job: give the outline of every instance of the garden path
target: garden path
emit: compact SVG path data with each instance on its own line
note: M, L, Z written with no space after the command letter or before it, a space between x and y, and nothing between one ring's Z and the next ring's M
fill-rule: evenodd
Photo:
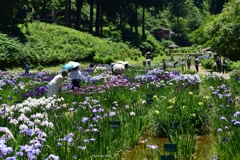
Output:
M212 70L208 70L204 69L200 64L199 67L199 72L197 73L205 75L208 74L210 74L211 72L210 71ZM212 74L219 75L223 76L223 78L228 79L230 79L230 74L229 73L225 74L221 73L213 72L212 73ZM195 66L193 65L191 65L191 69L194 70L195 70Z

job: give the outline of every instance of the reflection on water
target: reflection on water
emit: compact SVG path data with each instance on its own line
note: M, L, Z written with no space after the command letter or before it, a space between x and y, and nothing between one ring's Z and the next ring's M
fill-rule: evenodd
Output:
M164 154L163 149L164 142L165 143L169 143L168 139L166 138L161 138L147 137L148 142L144 143L140 143L136 145L133 149L126 151L126 152L123 157L122 160L160 160L159 156ZM199 160L209 160L211 156L212 146L210 136L197 136L196 149L196 153L194 157L194 159ZM157 145L158 147L158 149L152 150L148 147L146 146L149 145Z

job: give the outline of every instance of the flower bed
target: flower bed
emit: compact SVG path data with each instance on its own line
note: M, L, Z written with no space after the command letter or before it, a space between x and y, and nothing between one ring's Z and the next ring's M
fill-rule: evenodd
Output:
M213 137L212 141L213 145L211 153L223 160L239 156L237 140L240 136L238 132L239 118L237 99L239 85L238 81L239 75L237 71L233 73L229 81L212 75L206 75L203 80L196 74L185 74L178 72L165 72L161 69L151 68L146 69L131 67L121 76L112 76L109 67L105 67L98 71L84 69L84 77L78 90L70 91L71 85L68 80L64 83L69 83L67 92L61 94L59 99L46 98L47 84L56 73L47 72L33 73L28 76L17 73L1 73L0 87L2 91L0 97L1 106L0 111L0 158L9 159L121 159L126 150L131 149L138 145L145 145L151 149L150 157L158 159L164 155L163 148L154 144L142 143L142 135L146 134L156 137L166 137L169 143L176 145L177 150L174 154L175 157L189 159L196 158L196 135L209 135Z

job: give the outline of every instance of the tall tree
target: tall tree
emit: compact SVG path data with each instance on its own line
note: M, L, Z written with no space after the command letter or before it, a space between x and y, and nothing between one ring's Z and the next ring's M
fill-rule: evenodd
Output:
M177 18L177 25L178 27L175 28L179 28L179 22L179 18L184 16L186 12L186 9L185 4L186 0L172 0L170 4L170 13ZM176 30L176 33L179 34L179 30Z
M16 14L17 14L20 8L24 8L24 4L27 8L28 7L27 2L27 0L17 0L19 1L13 0L1 0L0 3L0 22L1 24L5 23L9 23L15 19L16 18Z
M214 14L218 14L221 13L221 12L223 8L224 4L229 2L229 0L212 0L210 6L210 13Z
M138 33L138 15L139 1L138 0L134 0L134 16L133 17L135 30L136 36Z
M160 0L143 0L139 1L139 2L142 8L142 39L145 39L146 35L145 37L145 10L151 8L149 7L161 8L161 5L163 8L163 3L162 1L164 0L158 1Z
M194 2L195 6L201 10L204 8L203 2L204 4L203 0L194 0Z
M20 30L17 25L19 23L23 23L25 19L27 13L29 9L31 10L28 5L27 0L17 0L19 1L11 0L0 0L0 31L3 33L5 33L12 36L18 36L24 38ZM17 19L16 14L21 10L19 9L23 10L21 19Z
M94 0L89 0L90 9L90 13L89 18L90 16L89 25L89 33L91 33L92 35L93 31L93 23L94 9Z
M101 16L102 12L101 14L102 8L101 10L102 6L102 0L97 0L96 7L96 23L95 21L96 26L95 24L96 30L96 36L99 36L100 34L101 20Z
M65 3L65 24L68 25L69 25L71 18L71 0L66 0Z
M79 27L81 23L81 10L83 6L84 2L84 0L76 0L76 6L77 10L76 11L76 20L75 25Z

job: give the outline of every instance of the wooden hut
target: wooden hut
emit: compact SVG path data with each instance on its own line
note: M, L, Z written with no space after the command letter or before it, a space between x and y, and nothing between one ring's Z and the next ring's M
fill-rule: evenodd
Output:
M161 29L157 29L153 30L152 34L153 34L155 38L160 39L170 39L170 30L166 28L159 28Z

